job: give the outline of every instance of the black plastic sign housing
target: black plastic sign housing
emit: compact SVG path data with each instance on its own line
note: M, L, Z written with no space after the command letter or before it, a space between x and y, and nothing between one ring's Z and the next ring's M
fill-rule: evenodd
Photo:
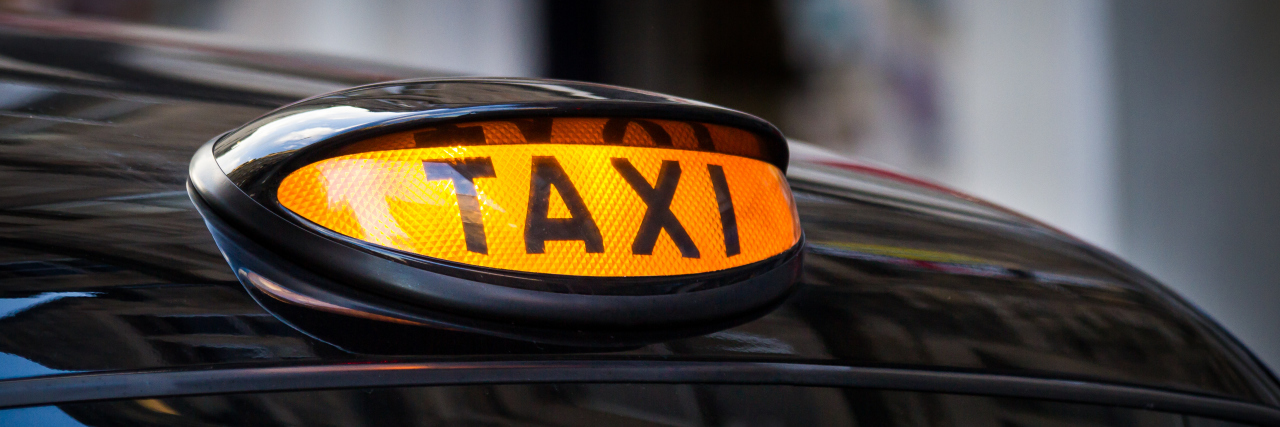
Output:
M310 98L281 108L210 141L195 154L190 167L189 192L238 277L255 297L272 299L269 305L287 304L341 318L478 332L488 335L569 345L593 345L596 338L608 336L613 344L651 340L672 334L721 328L764 313L790 290L799 275L803 238L790 249L768 259L743 266L707 273L657 277L582 277L488 269L420 256L341 235L303 219L281 206L274 193L285 176L350 144L382 135L461 121L559 117L619 117L700 122L750 131L762 142L762 159L785 172L788 154L785 140L776 128L757 117L711 105L654 93L589 83L530 79L449 79L401 81L369 85Z

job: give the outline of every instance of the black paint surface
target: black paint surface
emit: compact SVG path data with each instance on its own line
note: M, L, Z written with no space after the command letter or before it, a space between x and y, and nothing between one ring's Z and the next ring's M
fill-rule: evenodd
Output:
M959 197L836 166L795 162L790 174L808 242L803 282L784 304L762 318L727 330L617 352L544 354L535 346L475 346L474 350L447 348L454 339L411 351L351 353L304 335L266 312L237 283L183 189L188 160L199 145L300 94L259 92L183 80L159 80L124 61L125 55L165 55L145 47L104 38L87 40L31 34L27 29L0 29L0 55L48 66L44 69L0 67L0 100L0 196L0 377L16 378L74 372L290 362L379 362L392 359L617 358L648 360L765 360L976 371L1133 384L1275 404L1275 382L1222 331L1143 275L1081 243L1020 218ZM397 76L308 69L306 63L276 63L272 71L289 70L339 87ZM254 72L267 65L205 53L209 58ZM85 58L86 46L104 46Z
M1229 427L1245 425L1155 411L1010 398L821 387L688 384L551 384L418 387L248 394L85 403L0 411L0 415L16 420L62 421L70 419L93 426L164 426L175 425L228 426L273 426L296 425L319 426L419 426L425 425L544 426L737 426L998 426L1053 425L1181 427L1207 425Z

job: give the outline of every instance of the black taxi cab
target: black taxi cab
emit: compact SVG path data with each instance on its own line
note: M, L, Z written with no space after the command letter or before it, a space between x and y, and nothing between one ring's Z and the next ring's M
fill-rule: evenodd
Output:
M376 426L495 425L1173 426L1280 425L1280 387L1272 374L1222 328L1155 280L1105 252L1043 224L953 190L789 141L774 126L750 115L678 97L599 84L539 79L460 78L330 59L259 53L81 23L0 17L0 375L0 426Z

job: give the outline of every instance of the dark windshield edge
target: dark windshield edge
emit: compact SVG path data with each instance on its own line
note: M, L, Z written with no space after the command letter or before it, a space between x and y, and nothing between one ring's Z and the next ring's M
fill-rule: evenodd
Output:
M728 362L592 361L450 362L314 365L271 367L236 367L190 370L165 370L78 374L0 381L0 409L90 401L240 393L376 387L569 382L596 383L687 383L827 386L1029 398L1136 408L1268 425L1280 425L1280 409L1246 402L1155 389L1090 382L972 373L784 363Z

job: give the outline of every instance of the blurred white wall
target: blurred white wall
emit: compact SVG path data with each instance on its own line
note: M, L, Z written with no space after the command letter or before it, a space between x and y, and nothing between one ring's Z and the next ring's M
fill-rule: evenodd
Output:
M1214 2L1145 0L1112 3L1100 0L953 0L948 2L948 29L942 72L945 152L942 172L917 170L959 189L1025 213L1116 253L1157 278L1216 319L1274 370L1280 369L1280 318L1280 220L1280 119L1280 26L1280 3L1234 0Z
M1092 243L1114 250L1118 245L1116 230L1116 152L1113 134L1107 20L1108 4L1101 0L1054 1L1050 0L954 0L948 5L950 38L944 53L944 121L947 129L943 181L964 191L1033 216Z
M425 1L403 0L231 0L221 3L214 20L213 29L266 48L324 53L387 63L479 75L502 76L529 76L540 74L545 50L541 15L542 9L540 0L441 0Z
M1280 373L1280 246L1280 54L1280 3L1260 0L1132 0L1115 3L1115 33L1119 138L1121 150L1121 254L1195 303L1231 331L1276 372Z

